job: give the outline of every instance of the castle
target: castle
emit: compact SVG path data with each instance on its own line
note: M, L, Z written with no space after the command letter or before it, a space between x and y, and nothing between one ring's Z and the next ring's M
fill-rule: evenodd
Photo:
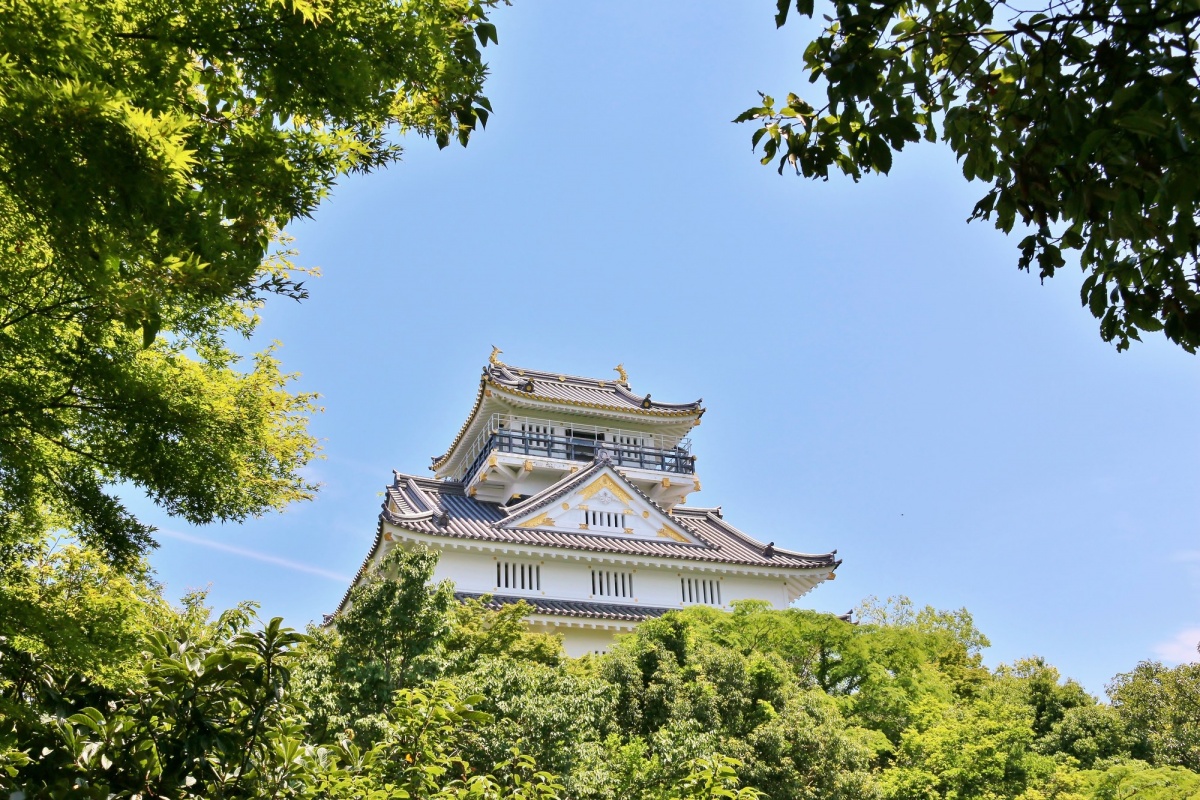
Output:
M605 651L617 634L631 630L640 621L692 605L703 604L726 609L737 599L758 599L782 609L836 573L836 553L804 554L760 543L726 521L720 507L685 506L685 499L702 488L688 436L706 411L701 403L664 403L632 391L624 368L617 366L617 380L585 378L508 366L495 348L480 380L473 408L445 454L432 459L433 478L396 473L386 493L374 544L355 580L392 547L425 545L441 552L435 578L453 580L460 598L489 596L494 606L524 600L533 608L527 620L533 630L561 634L569 656Z

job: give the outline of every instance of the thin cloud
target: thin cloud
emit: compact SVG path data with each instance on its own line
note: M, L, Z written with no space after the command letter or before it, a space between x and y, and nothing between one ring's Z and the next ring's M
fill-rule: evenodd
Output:
M1197 650L1197 646L1200 641L1200 627L1190 627L1182 630L1170 639L1155 645L1152 650L1164 661L1175 664L1190 662L1200 662L1200 654Z
M231 545L205 538L168 530L159 529L157 533L163 536L258 561L295 571L314 575L345 584L351 580L348 576L303 563L273 555Z
M1195 585L1200 585L1200 550L1188 550L1174 553L1170 559L1175 563L1182 564L1184 570L1191 581Z

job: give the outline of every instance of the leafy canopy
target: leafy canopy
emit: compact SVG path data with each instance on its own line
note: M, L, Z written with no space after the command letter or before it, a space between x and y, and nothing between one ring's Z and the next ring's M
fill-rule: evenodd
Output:
M293 393L270 350L242 362L236 340L251 336L264 298L307 296L281 231L291 222L310 215L341 175L372 171L400 158L395 133L409 132L463 145L488 116L481 46L497 39L487 14L496 0L249 0L245 2L130 0L0 0L0 244L0 549L36 538L36 532L62 526L126 564L151 543L150 531L115 498L111 487L124 481L145 491L167 511L193 522L234 521L310 496L315 486L300 473L317 449L305 426L314 397Z
M495 610L480 602L455 605L448 585L431 583L436 553L395 549L369 573L331 627L298 634L275 620L261 625L248 603L212 619L197 595L172 610L143 572L119 572L91 549L47 544L14 570L0 571L0 759L0 794L19 790L36 797L319 798L371 799L656 800L787 798L818 800L1099 800L1136 797L1182 800L1200 792L1200 773L1194 770L1197 669L1145 662L1114 680L1106 706L1037 657L986 670L979 655L986 641L966 611L918 610L905 598L865 602L857 626L825 614L741 601L732 612L697 606L642 624L604 656L563 658L555 639L522 630L523 604Z
M961 162L964 178L991 184L970 219L989 219L1006 234L1023 225L1030 232L1020 241L1018 267L1051 278L1074 251L1084 274L1080 300L1100 322L1100 336L1122 350L1145 331L1159 331L1192 354L1200 344L1200 227L1196 223L1200 187L1200 79L1195 62L1200 11L1190 0L1069 0L1028 5L997 0L834 0L823 30L804 50L804 69L811 82L824 81L825 101L813 104L792 93L779 105L770 96L735 119L759 123L751 142L763 145L763 163L793 168L805 177L827 179L832 169L858 179L865 171L890 172L894 152L917 140L945 141ZM814 0L777 0L776 25L783 26L792 7L805 16L814 15Z

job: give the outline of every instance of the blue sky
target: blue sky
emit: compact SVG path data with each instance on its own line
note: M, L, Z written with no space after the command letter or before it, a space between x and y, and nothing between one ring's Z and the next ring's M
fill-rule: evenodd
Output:
M990 665L1038 653L1098 693L1111 676L1145 658L1185 659L1200 636L1200 519L1195 462L1200 448L1197 359L1156 338L1121 355L1103 342L1078 300L1079 274L1071 267L1046 284L1016 269L1016 242L966 218L984 186L966 184L949 151L927 144L898 156L891 176L811 183L758 165L748 146L751 129L728 122L763 92L811 91L798 70L806 25L774 30L773 3L555 3L526 0L496 13L501 46L488 48L494 118L465 151L409 141L405 161L384 173L344 181L314 219L293 229L303 262L323 268L309 302L267 307L261 338L285 342L280 355L303 389L320 391L326 411L312 422L327 455L311 471L325 485L317 500L246 524L196 528L150 513L164 531L152 562L171 596L205 585L219 607L250 598L297 627L333 609L372 542L381 491L394 469L425 475L430 456L443 452L466 415L492 343L511 364L602 377L623 361L634 389L668 402L704 398L709 411L693 438L704 489L692 502L724 507L727 520L763 540L806 551L840 550L840 576L799 601L802 606L841 613L868 596L909 595L917 604L969 609L992 642Z

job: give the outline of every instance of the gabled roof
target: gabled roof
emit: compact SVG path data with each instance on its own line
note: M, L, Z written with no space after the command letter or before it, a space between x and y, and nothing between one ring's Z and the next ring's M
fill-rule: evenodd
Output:
M718 509L691 509L677 506L671 512L662 512L696 539L698 543L659 539L635 538L616 533L565 531L536 527L515 527L507 523L516 507L507 509L495 503L479 501L466 494L463 484L453 481L441 481L396 473L395 481L386 490L387 498L381 514L382 521L419 534L477 541L581 551L793 570L836 569L840 562L835 551L823 554L806 554L762 544L725 522ZM560 483L546 491L564 491ZM543 493L525 502L544 500Z
M480 385L472 409L446 453L432 458L432 467L436 470L445 464L469 429L486 397L494 390L511 402L546 402L581 409L616 412L657 419L683 421L704 415L702 399L688 403L668 403L652 400L650 394L638 395L631 391L626 379L610 380L566 375L511 366L494 359L483 370Z
M631 499L634 495L648 508L646 514L653 513L658 519L655 525L668 525L681 528L668 511L659 505L612 466L611 456L601 447L597 452L596 459L584 470L567 475L543 491L507 508L508 514L499 524L506 527L528 527L540 520L544 520L550 515L537 513L552 508L556 513L558 501L580 490L584 492L600 490L603 495L605 488ZM667 537L679 541L680 534L675 530ZM541 527L557 527L552 525ZM665 528L659 535L663 535Z

